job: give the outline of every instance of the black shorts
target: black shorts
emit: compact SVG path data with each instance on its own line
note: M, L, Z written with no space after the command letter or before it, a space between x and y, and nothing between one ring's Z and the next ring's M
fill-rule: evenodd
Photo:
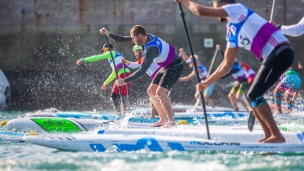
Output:
M294 60L295 54L293 49L291 45L287 44L282 44L274 49L270 55L263 62L258 72L247 93L247 96L251 102L253 102L258 98L263 96L268 89L278 81L282 73L286 71L292 64Z
M184 65L182 61L182 59L178 59L169 66L165 68L161 68L156 75L152 81L153 84L157 84L162 87L168 89L168 90L172 88L174 84L178 81L178 79L182 73Z

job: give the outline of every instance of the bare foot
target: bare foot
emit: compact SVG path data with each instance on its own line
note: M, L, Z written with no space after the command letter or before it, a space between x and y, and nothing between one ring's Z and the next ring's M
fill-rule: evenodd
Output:
M170 121L165 124L166 125L161 126L161 128L169 128L177 126L175 125L177 124L173 121Z
M257 142L261 143L270 137L265 137Z
M166 123L167 122L159 121L153 124L149 125L149 127L160 127L165 125Z
M268 138L261 142L259 143L285 143L286 142L284 137L281 135L279 136L273 136Z

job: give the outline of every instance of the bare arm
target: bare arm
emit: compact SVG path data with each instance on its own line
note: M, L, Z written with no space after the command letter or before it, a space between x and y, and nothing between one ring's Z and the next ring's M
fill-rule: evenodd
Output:
M186 0L175 0L176 2L178 1L188 8L193 14L198 16L205 17L216 17L221 18L228 17L228 15L224 9L219 7L215 8L216 7L207 7L199 4L192 1Z
M116 42L132 42L132 40L131 36L123 36L111 33L105 28L104 27L100 29L100 34L104 34L111 38Z
M193 70L190 74L184 77L179 78L179 81L182 82L187 82L193 79L196 75L195 71Z
M239 50L239 48L228 48L227 50L226 48L224 59L218 68L207 78L205 82L208 82L206 83L210 84L214 82L215 82L225 75L225 74L229 72L233 64L237 54Z
M181 55L183 60L186 62L189 58L187 54L185 52L183 48L180 48L179 51Z

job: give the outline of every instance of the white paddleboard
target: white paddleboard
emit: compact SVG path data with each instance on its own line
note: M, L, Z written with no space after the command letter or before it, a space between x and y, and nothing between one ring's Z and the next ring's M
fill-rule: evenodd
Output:
M20 132L32 132L30 131L39 132L44 132L42 133L51 132L61 132L72 133L86 131L103 128L103 123L102 125L103 120L83 119L60 118L48 117L44 117L40 118L36 117L34 118L20 118L9 120L6 125L6 128L11 131Z
M136 134L132 135L114 134L88 135L82 135L78 134L69 136L62 135L60 136L56 135L44 136L24 136L24 141L38 145L64 150L96 152L117 151L136 151L140 150L157 151L161 152L174 150L181 151L223 151L240 152L244 151L253 152L302 152L304 151L304 144L298 143L268 143L264 144L254 143L239 142L235 140L233 141L212 141L201 138L174 137L157 135L146 135Z
M105 129L97 131L96 130L96 134L116 134L133 135L137 134L144 135L162 135L174 137L203 138L207 139L207 132L204 126L199 129L194 127L190 128L191 127L187 127L183 128L151 129L135 129L137 128L131 129ZM228 126L210 126L209 129L210 135L212 140L217 141L234 142L232 141L243 142L257 142L264 137L264 133L262 129L258 126L252 133L244 127ZM281 131L287 143L304 143L304 132L289 132Z

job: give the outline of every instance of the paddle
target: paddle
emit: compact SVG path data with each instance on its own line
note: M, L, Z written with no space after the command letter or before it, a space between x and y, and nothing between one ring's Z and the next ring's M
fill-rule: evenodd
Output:
M197 83L200 83L200 79L197 67L196 58L195 60L193 51L192 46L189 35L186 23L184 16L184 14L181 3L179 3L180 13L182 18L185 31L188 43L190 48L191 54L193 57L194 68L196 73L197 81ZM201 92L200 91L200 95L202 103L202 107L204 112L205 122L207 134L208 140L210 140L210 135L209 131L208 120L206 112L206 108L204 100L203 93Z
M109 49L110 54L112 59L113 64L116 75L116 79L119 79L118 73L115 62L113 55L112 56L111 48L109 48L109 43L107 38L105 34L104 33L104 37L106 41L107 45ZM118 87L119 91L121 104L122 108L122 115L124 112L124 108L122 96L122 92L121 87Z
M212 68L216 57L218 52L218 51L217 47L214 54L209 68L208 75L210 75L211 71ZM196 104L195 102L194 108L198 106L199 104L199 99L197 99Z
M248 129L252 132L255 122L255 117L251 109L249 116L247 126L248 124ZM220 51L223 56L224 56L224 53L221 49ZM247 101L249 101L248 98Z
M88 72L90 76L94 78L96 81L102 85L102 84L90 71L82 64L80 65Z
M254 115L252 111L250 111L250 112L247 125L248 125L248 129L249 129L251 133L252 131L255 123L255 119L256 120Z
M248 129L252 132L255 121L255 117L252 111L251 110L248 120ZM275 4L276 0L273 0L272 8L271 13L270 19L272 22L274 18L274 14Z
M218 49L216 48L215 52L213 57L209 68L208 75L212 74L211 73L211 70L213 66L216 56L217 58Z
M126 104L128 105L125 105L129 107L130 103L129 105L129 96L128 85L126 84L127 100ZM126 79L126 74L125 65L126 64L122 63L124 72L124 76Z

